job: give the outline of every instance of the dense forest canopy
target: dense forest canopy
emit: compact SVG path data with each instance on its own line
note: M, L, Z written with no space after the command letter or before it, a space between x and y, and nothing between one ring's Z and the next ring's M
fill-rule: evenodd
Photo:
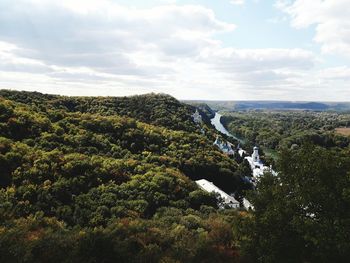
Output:
M224 114L223 123L233 132L247 138L247 145L257 143L281 152L274 166L278 175L265 174L251 192L242 178L251 175L246 163L236 155L230 158L212 144L218 133L209 125L214 113L206 104L186 105L167 95L151 94L129 97L70 97L0 90L0 262L330 262L347 262L349 258L350 222L350 156L349 139L332 132L335 127L348 125L348 115L336 115L329 113L299 112L272 113L252 112ZM201 190L193 181L203 178L213 182L227 192L244 194L254 206L253 210L223 208L222 200L215 195ZM194 122L191 115L198 109L204 121L201 125ZM263 134L268 131L277 136ZM315 133L322 139L315 140Z
M248 141L262 146L269 149L277 150L295 145L300 145L305 140L310 140L314 143L324 147L339 147L343 148L349 146L350 139L335 132L335 129L339 127L350 127L350 114L335 112L290 111L237 111L235 112L225 112L221 120L228 130L240 137L244 138Z
M23 92L1 91L0 104L0 163L1 169L0 184L2 188L0 192L0 217L7 227L16 227L22 224L42 222L43 231L49 231L46 226L64 231L69 231L78 227L87 231L94 228L119 227L114 224L128 224L134 220L136 224L152 225L156 226L157 218L167 217L170 212L180 220L187 220L196 226L205 225L211 213L217 214L218 202L216 196L200 190L193 180L206 178L231 193L239 188L242 179L234 173L238 164L214 147L212 143L214 137L212 128L203 124L204 135L193 121L191 116L194 112L194 107L180 103L170 96L153 94L132 97L114 98L66 97ZM191 229L187 230L192 237L185 242L194 242L207 232L210 227L202 233L191 233ZM165 223L157 231L170 228L173 223ZM232 249L228 244L223 253L229 253ZM139 246L130 238L131 243L124 246ZM219 217L217 224L224 224L223 217ZM4 259L8 260L12 256L1 253ZM158 249L155 244L149 250L155 249L155 256ZM125 226L125 234L132 230ZM214 222L213 231L219 231ZM145 235L144 230L135 230ZM108 230L101 230L102 236ZM180 224L179 235L183 232ZM230 254L222 257L235 257ZM190 254L185 257L196 257Z
M77 112L94 114L98 114L102 116L109 116L116 115L134 118L142 122L160 126L164 126L176 130L195 131L195 126L191 119L189 112L194 111L194 107L186 104L181 104L174 98L165 94L153 94L139 95L127 97L69 97L53 95L48 95L35 92L21 92L4 90L0 90L0 96L11 100L29 105L36 106L37 110L45 112L49 109L54 110L61 110L67 112Z

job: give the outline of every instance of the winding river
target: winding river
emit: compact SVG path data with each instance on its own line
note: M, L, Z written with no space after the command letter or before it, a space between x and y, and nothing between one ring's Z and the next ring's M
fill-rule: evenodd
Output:
M240 144L244 144L244 140L240 139L233 135L224 127L220 121L222 115L216 112L214 118L211 119L211 124L220 132L228 136L237 140ZM245 198L243 198L243 207L247 209L247 210L254 209L254 206Z
M222 115L216 112L214 118L211 119L211 123L216 129L217 130L226 135L233 138L238 141L240 142L238 143L244 144L244 140L241 139L231 134L223 125L220 121Z

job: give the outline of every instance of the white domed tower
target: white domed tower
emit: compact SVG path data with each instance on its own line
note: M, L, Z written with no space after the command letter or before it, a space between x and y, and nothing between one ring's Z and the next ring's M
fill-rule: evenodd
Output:
M253 149L253 153L252 156L253 162L260 162L259 151L259 149L256 145Z

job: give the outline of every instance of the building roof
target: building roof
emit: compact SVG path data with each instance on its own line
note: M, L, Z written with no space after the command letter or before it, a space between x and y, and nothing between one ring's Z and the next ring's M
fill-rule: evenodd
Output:
M240 205L240 203L233 197L229 195L225 192L216 186L211 182L208 181L204 179L202 179L196 181L197 185L207 192L213 192L218 193L225 203L226 204L230 205L232 207L238 208Z

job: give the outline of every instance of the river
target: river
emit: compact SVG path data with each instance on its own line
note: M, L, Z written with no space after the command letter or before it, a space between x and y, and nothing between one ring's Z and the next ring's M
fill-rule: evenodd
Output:
M238 141L240 142L238 143L244 144L244 140L241 139L231 134L222 124L220 120L222 116L222 115L216 112L214 118L211 119L211 123L217 130L226 135L233 138Z

